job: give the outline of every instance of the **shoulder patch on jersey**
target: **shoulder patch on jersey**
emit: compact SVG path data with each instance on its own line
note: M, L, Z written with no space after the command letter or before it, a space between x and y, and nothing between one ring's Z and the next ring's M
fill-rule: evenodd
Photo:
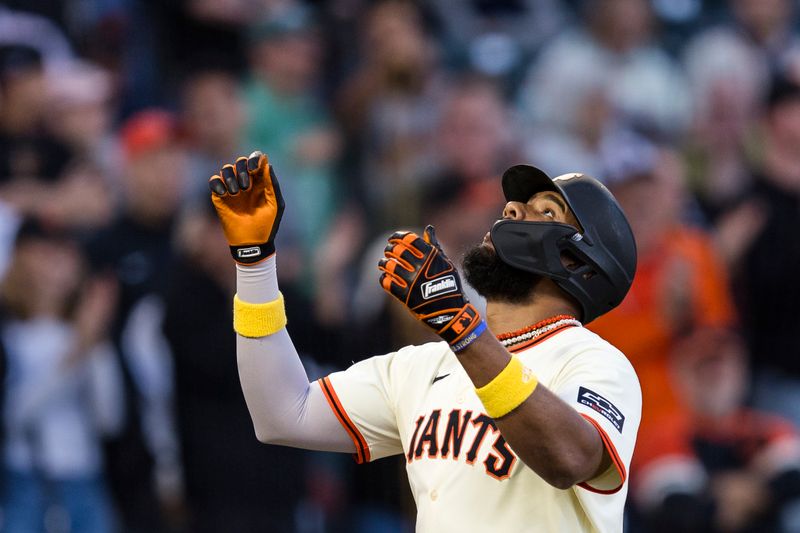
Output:
M580 387L577 400L580 404L588 406L608 419L620 433L622 433L625 417L615 405L602 396L584 387Z

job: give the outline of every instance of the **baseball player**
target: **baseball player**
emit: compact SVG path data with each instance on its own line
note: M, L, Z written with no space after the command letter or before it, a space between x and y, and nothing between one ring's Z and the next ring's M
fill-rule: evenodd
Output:
M508 204L481 244L466 254L463 267L468 281L488 300L485 318L466 300L458 271L442 250L430 225L421 236L407 231L392 234L379 265L381 286L444 341L408 347L358 363L310 384L287 331L283 301L276 278L274 239L285 207L276 175L266 156L256 152L225 167L209 181L212 197L237 266L237 294L234 299L234 325L241 382L259 441L267 443L351 453L359 463L402 453L417 507L417 531L460 532L470 531L535 532L621 531L629 465L640 419L641 393L635 371L621 352L581 326L618 305L630 287L636 264L636 250L630 227L613 196L595 179L577 173L552 179L533 166L519 165L506 170L501 182Z

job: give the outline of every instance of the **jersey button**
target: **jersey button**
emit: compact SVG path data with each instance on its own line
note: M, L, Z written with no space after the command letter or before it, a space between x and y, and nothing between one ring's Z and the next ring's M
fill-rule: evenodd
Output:
M430 497L432 501L436 501L438 497L438 491L435 489L433 489L430 493Z

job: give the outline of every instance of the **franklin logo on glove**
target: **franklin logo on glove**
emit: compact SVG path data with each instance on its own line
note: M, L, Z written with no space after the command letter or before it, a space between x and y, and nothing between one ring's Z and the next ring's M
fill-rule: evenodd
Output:
M453 274L442 278L424 283L421 286L423 299L429 299L436 296L453 292L457 290L457 285Z
M255 257L261 254L261 249L258 247L249 247L247 248L241 248L237 250L237 254L238 258L243 259L248 258Z

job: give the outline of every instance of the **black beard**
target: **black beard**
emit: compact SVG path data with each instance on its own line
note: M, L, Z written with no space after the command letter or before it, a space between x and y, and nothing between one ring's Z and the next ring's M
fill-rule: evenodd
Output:
M463 271L468 282L478 293L489 301L502 302L514 304L520 304L531 300L536 286L541 277L540 275L524 271L506 264L502 261L493 248L479 243L467 251L462 261Z

